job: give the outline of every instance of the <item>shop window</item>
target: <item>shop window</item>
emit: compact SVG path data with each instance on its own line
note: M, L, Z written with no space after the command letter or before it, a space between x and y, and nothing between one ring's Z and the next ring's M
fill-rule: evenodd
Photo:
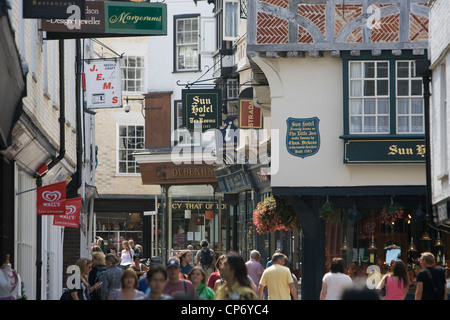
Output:
M104 245L107 252L111 247L115 247L119 253L122 249L121 241L133 239L135 244L143 245L142 222L142 213L97 213L95 216L95 224L96 228L95 235L99 236L105 241Z

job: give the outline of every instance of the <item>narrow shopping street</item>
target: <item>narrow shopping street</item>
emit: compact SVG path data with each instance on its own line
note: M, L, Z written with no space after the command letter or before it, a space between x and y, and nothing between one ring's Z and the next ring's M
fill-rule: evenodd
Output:
M73 300L174 300L171 315L211 317L272 316L287 309L297 310L301 302L327 300L447 300L450 287L450 187L449 183L450 131L447 102L450 91L450 1L446 0L143 0L0 0L0 300L54 301ZM246 300L249 304L222 304L218 301ZM215 300L216 306L203 300Z

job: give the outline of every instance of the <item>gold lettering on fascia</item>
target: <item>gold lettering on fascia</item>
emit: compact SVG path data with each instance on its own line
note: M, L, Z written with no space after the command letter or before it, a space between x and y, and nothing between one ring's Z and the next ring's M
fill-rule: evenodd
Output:
M149 22L155 21L157 22L161 22L162 18L161 16L145 16L131 15L128 11L127 13L123 12L118 16L116 15L111 16L109 20L111 24L112 23L121 23L126 24L124 23L132 22L135 24L142 21Z
M189 177L197 176L195 177L202 176L209 176L214 175L214 173L213 169L209 168L179 168L181 169L176 168L171 170L174 176L180 177L184 176Z
M390 145L388 155L390 156L401 155L399 156L415 155L423 157L425 157L426 152L426 148L424 144L419 144L417 145L416 145L415 149L410 147L400 147L397 145Z

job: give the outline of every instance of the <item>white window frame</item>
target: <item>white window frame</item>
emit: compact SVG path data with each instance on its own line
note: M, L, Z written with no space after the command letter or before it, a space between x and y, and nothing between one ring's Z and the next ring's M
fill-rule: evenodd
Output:
M224 0L223 5L223 41L234 41L239 38L240 16L240 2L237 0ZM226 20L230 18L232 20Z
M411 134L424 134L425 124L424 120L425 116L424 111L423 90L422 77L415 77L415 60L398 60L395 65L396 97L396 133L400 135ZM404 77L400 78L398 75L398 67L399 63L408 63L408 77ZM399 88L398 84L399 82L408 80L408 94L400 96L398 92ZM412 131L413 126L412 121L414 117L422 117L422 131ZM422 107L422 113L412 113L412 100L415 99L420 100ZM408 118L408 131L399 132L399 118L402 117ZM421 95L412 95L412 81L420 81ZM400 100L408 100L408 113L399 113Z
M141 94L145 92L146 84L146 76L145 78L146 70L147 60L145 55L137 54L131 54L124 56L121 60L120 66L122 75L121 74L122 86L122 91L126 94ZM141 81L142 85L141 90L136 90L132 91L128 90L128 85L124 86L123 83L127 84L128 83L126 82L131 80L136 81L140 79L134 78L135 79L128 78L128 72L123 72L124 67L125 68L130 69L132 68L137 69L141 69L142 75L141 79L139 80ZM123 62L128 63L128 58L130 57L141 58L143 61L143 66L139 67L131 67L125 66L122 64ZM125 75L127 77L124 77L124 73Z
M200 19L199 15L193 15L191 16L175 16L174 27L174 55L175 59L174 64L174 70L177 72L196 71L200 71L200 39L199 35L200 31ZM187 48L192 47L192 52L197 54L191 55L194 63L196 60L196 65L192 67L186 68L179 68L179 52L182 47L186 47ZM191 19L191 27L192 25L192 21L196 20L197 24L196 37L194 29L188 30L184 29L181 31L178 30L178 25L181 21L186 22ZM184 42L185 37L183 37L183 43L178 43L179 33L190 33L186 39L190 39L190 42ZM184 56L183 61L188 60L187 56Z
M390 109L390 62L387 60L350 60L348 63L348 80L349 100L348 104L349 130L350 134L362 134L367 135L390 134L390 116L391 118ZM374 78L365 77L364 72L364 65L367 63L375 63ZM364 90L364 85L365 81L374 81L374 96L366 96ZM387 87L388 89L386 95L381 94L377 95L377 81L387 81L388 81ZM377 77L377 65L380 63L387 63L387 70L388 72L386 77ZM366 131L365 118L375 117L375 131ZM360 95L352 96L352 81L361 81L361 91ZM375 113L365 113L365 103L369 101L369 99L375 99ZM352 78L351 71L351 64L356 64L356 63L361 65L361 76ZM361 118L361 131L352 131L352 118ZM387 100L388 106L388 113L379 113L379 100ZM361 100L361 113L352 113L352 102L357 100ZM379 121L381 117L387 117L387 131L379 131Z
M130 160L125 160L126 164L127 172L120 172L120 165L121 161L120 156L120 151L125 150L145 150L145 128L144 124L140 123L116 123L116 141L117 145L116 150L116 175L119 176L140 176L141 174L139 169L139 172L131 173L128 172L128 161ZM128 128L130 126L138 126L143 127L143 148L141 149L121 149L120 146L120 127L126 127ZM134 158L134 162L136 162L136 166L138 165L135 159Z

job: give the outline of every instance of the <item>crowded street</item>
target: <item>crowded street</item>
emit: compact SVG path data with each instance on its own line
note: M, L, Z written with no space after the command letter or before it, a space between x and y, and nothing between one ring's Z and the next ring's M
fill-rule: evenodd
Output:
M450 126L447 105L450 87L450 1L446 0L70 0L0 0L0 300L32 300L38 308L71 303L67 300L88 300L96 308L109 309L110 300L128 300L132 306L165 300L167 317L190 316L209 318L272 317L291 311L322 310L323 301L383 300L450 300Z

